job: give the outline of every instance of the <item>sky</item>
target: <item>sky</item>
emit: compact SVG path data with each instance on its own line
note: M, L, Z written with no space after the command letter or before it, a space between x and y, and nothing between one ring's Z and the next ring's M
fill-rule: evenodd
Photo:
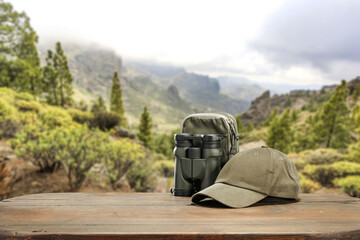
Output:
M241 77L257 82L280 84L301 85L313 88L317 86L339 83L341 79L350 80L360 75L360 1L354 0L223 0L216 1L188 0L63 0L8 0L17 11L25 11L31 19L31 24L39 36L40 43L60 41L72 41L86 43L95 43L114 49L125 61L130 60L150 61L184 67L189 71L205 74L213 77L222 76Z

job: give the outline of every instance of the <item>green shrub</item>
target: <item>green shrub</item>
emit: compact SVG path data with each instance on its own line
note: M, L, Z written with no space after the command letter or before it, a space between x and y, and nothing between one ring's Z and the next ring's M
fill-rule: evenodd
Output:
M95 163L99 162L108 154L105 147L109 142L109 135L99 131L90 131L84 126L79 127L73 126L69 127L58 127L52 131L53 138L58 144L58 151L56 156L56 160L61 162L68 177L70 188L72 190L76 190L80 188L91 168Z
M309 179L303 175L304 174L299 173L300 183L301 191L304 193L310 193L315 191L321 188L320 184Z
M32 124L34 124L36 122L40 122L39 117L38 119L38 114L35 112L19 112L18 114L18 118L21 123L21 125Z
M127 172L126 177L132 189L133 189L137 192L143 192L150 191L154 189L156 183L156 179L154 173L154 169L155 171L152 161L147 157L137 161L136 161L132 168Z
M2 87L1 89L0 87L0 99L1 99L9 103L10 104L14 104L15 98L16 94L17 96L16 92L9 88Z
M19 92L18 94L17 92L15 98L18 100L33 101L35 100L34 94L33 96L32 94L25 92Z
M335 187L336 186L341 187L342 191L348 194L353 197L360 197L360 176L348 176L344 178L338 178L334 180Z
M128 129L127 129L123 127L117 126L116 128L115 126L114 132L116 136L126 138L135 139L135 134Z
M332 186L333 184L333 179L338 178L345 177L349 175L359 175L360 173L360 164L354 163L353 162L341 161L342 162L337 162L330 165L308 165L304 168L303 173L319 183L324 186Z
M104 164L107 174L112 186L113 190L116 190L116 183L136 162L141 160L145 156L144 151L141 145L135 143L127 139L116 141L106 144L105 149L106 154L104 160Z
M15 107L10 104L10 103L3 99L0 99L0 138L3 137L12 137L15 135L19 128L19 122L18 113Z
M263 127L263 128L252 130L254 131L249 131L243 132L240 136L239 144L244 144L249 142L258 141L262 140L267 139L268 127Z
M12 148L14 148L17 155L22 157L30 161L35 165L39 167L41 172L53 172L59 168L60 162L55 158L59 150L58 147L57 139L55 139L53 134L45 129L40 122L36 122L36 123L23 126L22 130L17 134L15 138L10 141Z
M160 153L169 158L172 158L173 156L173 150L172 146L171 141L173 137L170 136L165 134L160 134L162 135L155 135L152 144L152 148L155 152Z
M360 142L356 142L358 143L350 144L348 147L348 154L346 154L344 155L344 159L350 161L360 163Z
M90 125L91 122L93 118L93 114L89 112L82 111L77 109L69 109L67 110L68 114L72 117L72 120L81 124L86 124Z
M174 165L175 167L174 161L170 160L162 160L160 161L156 161L154 166L155 168L161 176L167 177L167 178L175 176L174 175Z
M40 120L46 125L53 128L59 126L68 126L74 123L72 120L71 116L66 112L66 110L59 107L48 106L40 110L39 115L38 115Z
M37 123L25 125L22 130L15 138L11 140L11 144L17 154L29 160L39 167L41 172L54 172L62 165L69 180L70 189L73 190L79 189L90 169L94 164L104 158L107 153L105 147L109 142L109 135L98 131L89 131L85 125L79 127L72 125L61 127L57 127L52 129L40 122L35 122Z
M300 153L300 155L304 155L305 161L309 164L317 165L324 164L330 164L336 162L340 160L342 156L337 150L328 148L318 148L320 149L312 150L307 150Z
M336 162L331 165L335 170L336 168L340 177L344 177L347 175L353 175L360 174L360 164L346 161L339 161L341 162Z
M289 153L288 156L292 161L296 167L298 171L303 169L307 164L305 159L300 155L296 153Z
M17 117L17 113L18 113L16 108L4 99L0 99L0 122L2 122L6 120L15 120Z
M119 125L121 119L119 115L115 114L116 113L101 111L103 112L96 112L95 111L94 116L91 122L91 127L98 128L102 130L109 130L113 128L118 125Z
M31 111L38 112L41 108L42 107L40 103L36 101L29 101L21 100L17 100L16 103L16 105L20 111Z

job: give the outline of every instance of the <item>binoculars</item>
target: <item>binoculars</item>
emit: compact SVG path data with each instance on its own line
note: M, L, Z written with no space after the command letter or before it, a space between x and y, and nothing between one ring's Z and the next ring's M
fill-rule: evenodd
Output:
M191 196L195 193L215 183L215 181L221 169L221 164L220 160L222 155L221 143L222 135L214 134L197 135L191 134L183 133L174 135L175 143L174 153L175 157L174 183L174 187L172 190L173 196Z

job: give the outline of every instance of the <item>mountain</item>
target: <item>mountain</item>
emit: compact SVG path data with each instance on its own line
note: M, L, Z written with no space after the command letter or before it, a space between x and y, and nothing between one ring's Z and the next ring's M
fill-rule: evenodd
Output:
M325 102L329 100L334 90L337 85L333 85L329 86L323 86L321 90L293 90L286 94L283 94L271 96L270 91L266 91L260 96L251 102L250 108L246 111L240 114L240 117L245 126L251 123L257 126L263 121L267 119L273 110L278 109L279 112L283 112L287 107L297 110L307 110L311 112L315 111ZM348 87L350 91L350 94L353 94L357 85L360 84L360 78L356 78L348 82Z
M249 100L237 99L220 92L220 85L218 79L212 78L208 76L188 72L181 68L171 66L148 63L130 62L130 64L136 67L140 71L145 71L152 76L153 80L164 87L175 86L179 91L180 96L191 104L196 112L203 111L211 112L212 111L228 112L232 114L237 114L247 109L250 105Z
M120 79L123 93L123 99L126 116L131 126L136 127L144 106L147 106L153 120L155 131L165 132L178 128L182 119L187 115L196 112L228 112L233 114L237 114L246 110L250 105L249 101L234 99L220 92L220 87L217 79L206 76L186 72L183 68L174 67L166 65L153 64L128 61L130 62L123 61L113 50L91 45L63 43L63 48L65 53L68 58L69 67L74 79L75 99L77 101L83 99L87 101L89 106L98 96L102 96L107 103L110 97L111 85L111 81L114 71L118 71L120 75ZM53 46L43 46L39 47L41 59L45 59L47 49L53 49Z
M272 94L283 94L288 93L293 90L300 89L319 90L322 86L318 84L298 85L280 83L262 82L258 82L247 78L241 77L219 76L218 77L219 81L222 89L230 89L239 86L244 86L248 85L251 86L255 86L265 90L269 90Z
M255 84L240 84L242 85L237 85L232 87L226 88L224 88L220 91L224 94L225 94L234 99L242 100L247 101L245 100L250 100L254 99L259 96L264 92L264 89Z

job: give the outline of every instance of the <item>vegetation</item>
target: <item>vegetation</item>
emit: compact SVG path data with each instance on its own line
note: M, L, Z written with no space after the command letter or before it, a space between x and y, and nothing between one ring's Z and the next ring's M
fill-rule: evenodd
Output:
M46 94L47 100L48 103L53 105L62 106L62 107L72 105L73 103L72 97L73 93L73 89L72 85L73 79L68 67L67 59L61 46L61 42L56 42L56 50L54 54L51 50L48 50L48 54L46 60L46 65L43 72L44 86L44 90Z
M144 146L150 148L151 148L152 141L152 137L151 128L152 127L151 118L149 112L147 111L147 107L144 107L143 113L142 113L140 121L140 124L138 128L139 131L137 135L138 139L143 142Z
M0 32L1 37L0 46L0 87L8 87L18 91L25 91L34 94L42 93L42 87L40 61L37 50L36 45L38 41L38 36L31 26L29 17L24 12L20 13L14 10L11 4L1 1L0 2L0 13L1 11Z
M110 104L110 109L111 111L116 113L122 118L124 118L124 111L122 99L122 95L120 82L117 71L116 73L115 71L112 81L111 95Z
M115 141L110 141L110 133L101 131L96 128L89 128L86 123L94 121L93 114L75 109L64 109L60 107L52 106L35 101L32 96L16 92L7 88L0 88L0 125L4 127L3 123L12 123L16 126L9 142L15 150L16 154L33 163L34 165L39 167L39 171L52 173L61 170L65 171L69 184L70 191L79 189L86 178L89 174L91 169L96 163L104 165L111 186L116 190L116 182L129 171L129 182L133 183L134 190L141 191L151 190L154 187L155 181L151 154L144 165L144 153L146 152L142 146L132 141L126 139L122 139ZM117 114L106 112L106 113L119 118ZM1 184L5 184L5 180L1 180ZM141 169L148 166L148 169ZM146 186L139 186L144 183ZM27 106L25 110L23 106Z
M345 80L343 80L340 85L336 87L335 91L330 100L326 102L323 106L317 113L319 121L315 124L314 129L316 140L319 144L317 145L322 145L328 148L339 148L341 149L346 148L350 141L350 133L348 128L349 120L350 120L349 115L350 111L347 105L347 98L349 94L349 90Z
M91 112L95 113L102 112L106 112L107 110L106 105L104 100L100 95L95 103L94 101L93 104L91 108Z
M100 111L95 113L93 118L90 123L91 127L96 128L98 128L102 130L109 130L113 128L118 125L119 125L120 121L121 120L119 115L115 113L111 112L104 111Z
M321 186L320 184L309 179L301 173L299 173L300 183L300 187L302 192L306 193L310 193L315 191L321 188Z
M88 105L84 100L74 99L73 78L68 65L68 60L59 41L55 44L55 50L48 50L44 67L41 67L36 45L39 39L30 24L30 20L25 13L16 12L10 4L0 1L1 20L0 25L0 115L0 138L6 138L14 149L17 155L37 166L40 173L54 173L62 170L67 176L70 190L77 191L95 166L101 166L104 170L109 185L116 191L120 179L126 178L133 191L149 191L154 190L157 176L165 177L171 180L174 173L173 150L175 144L173 137L180 129L163 133L157 131L159 125L166 124L165 117L177 121L187 113L198 109L235 110L244 109L246 103L228 98L220 93L218 82L205 76L187 73L181 69L174 69L163 78L151 68L149 72L157 76L156 81L169 80L170 85L169 89L157 89L159 85L146 76L137 73L132 69L128 69L134 80L130 85L127 77L122 77L122 84L126 84L126 103L130 105L133 117L127 127L120 78L121 63L115 65L113 55L101 66L96 58L89 66L89 56L78 55L79 61L83 63L85 68L97 68L97 74L106 79L112 79L112 84L99 85L93 78L87 89L92 91L92 97L98 96L88 113ZM236 117L241 143L253 141L265 140L267 145L288 154L295 164L299 172L302 192L312 192L322 187L338 187L351 196L360 197L360 106L359 102L360 84L356 86L351 96L346 81L342 81L335 89L323 89L319 91L303 91L274 98L281 101L270 106L269 116L260 124L243 122L240 116ZM8 185L10 171L6 164L0 163L0 196L4 193L3 189ZM305 101L304 105L294 109L298 97ZM101 96L109 97L110 92L109 107ZM191 107L182 97L195 104ZM138 143L133 132L137 130L136 138L143 144ZM138 128L131 126L132 121L134 126L139 122ZM112 69L120 69L115 74ZM152 95L144 99L145 95Z
M116 182L122 178L134 164L144 158L145 156L143 149L138 145L129 140L125 139L124 140L116 141L107 144L105 152L107 153L104 158L104 165L108 176L112 186L113 190L116 190Z
M360 197L360 176L349 176L345 178L336 178L334 182L336 186L341 187L342 190L350 195L350 196L355 197Z
M266 142L268 146L275 148L285 153L287 153L290 151L291 147L289 143L291 143L293 139L293 131L291 127L292 123L291 114L290 116L291 112L290 108L287 108L280 118L278 115L270 116L270 117L274 118L271 120L269 129L268 133L268 137Z

